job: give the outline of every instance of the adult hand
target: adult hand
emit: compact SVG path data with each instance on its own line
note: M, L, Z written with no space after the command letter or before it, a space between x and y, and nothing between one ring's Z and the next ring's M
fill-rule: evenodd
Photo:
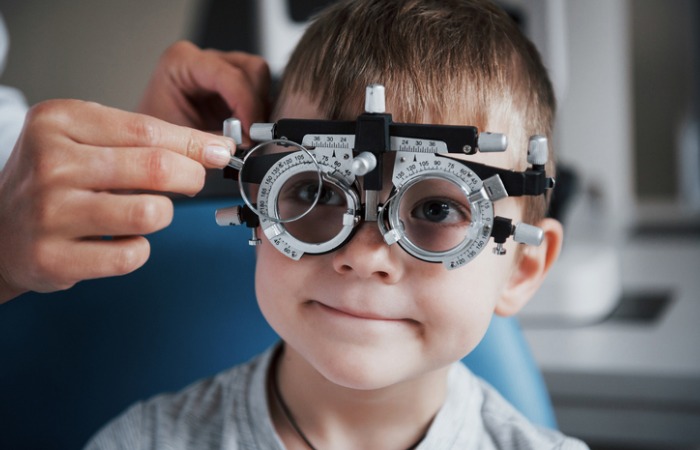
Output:
M202 50L191 43L183 41L175 44L165 51L160 59L138 108L139 112L157 117L172 123L208 131L220 131L224 120L230 117L235 117L241 120L244 133L244 140L247 140L247 131L253 122L267 121L270 105L269 91L270 87L270 75L268 67L264 60L260 57L240 52L223 52L215 50Z
M144 115L117 110L93 103L74 100L55 100L38 104L30 110L21 135L5 168L0 173L0 303L29 290L45 292L69 288L79 280L125 274L137 269L148 259L150 245L142 235L156 231L170 224L173 213L172 201L162 193L196 194L203 186L206 168L225 166L235 145L230 139L178 126ZM114 236L110 241L103 236Z

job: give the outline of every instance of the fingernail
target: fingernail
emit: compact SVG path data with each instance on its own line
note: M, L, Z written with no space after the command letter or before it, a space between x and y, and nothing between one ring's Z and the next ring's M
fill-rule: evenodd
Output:
M222 167L228 164L230 160L231 154L230 150L228 148L216 145L209 145L204 148L204 157L206 162L214 166Z

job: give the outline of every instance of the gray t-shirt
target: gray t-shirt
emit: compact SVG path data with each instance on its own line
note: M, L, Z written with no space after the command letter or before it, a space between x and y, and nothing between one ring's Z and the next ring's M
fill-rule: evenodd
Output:
M246 449L285 450L273 426L267 404L266 380L273 353L271 349L251 361L194 384L178 393L160 395L132 406L122 415L105 426L87 445L86 450L113 449L143 450L150 449L174 449L223 450ZM448 396L417 450L448 449L587 449L586 445L552 430L539 428L529 422L489 385L475 376L462 363L454 363L448 375Z

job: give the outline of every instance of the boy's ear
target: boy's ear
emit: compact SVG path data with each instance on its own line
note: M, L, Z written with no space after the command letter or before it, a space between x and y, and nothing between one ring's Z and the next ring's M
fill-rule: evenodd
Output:
M561 249L563 238L563 227L556 219L545 218L536 225L544 231L544 238L540 246L529 246L522 248L507 284L503 290L494 312L501 316L510 316L518 312L530 299L538 289L544 280L548 272L558 257Z

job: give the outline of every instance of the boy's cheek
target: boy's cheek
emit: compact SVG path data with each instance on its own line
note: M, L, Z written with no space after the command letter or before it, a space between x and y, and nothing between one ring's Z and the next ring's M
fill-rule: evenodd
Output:
M262 235L260 244L255 247L256 255L256 279L258 277L267 279L272 274L277 274L281 277L284 277L287 260L291 262L295 262L279 253L269 241ZM259 231L258 235L261 235Z
M494 293L492 289L485 289L484 284L454 287L451 294L447 294L441 299L435 299L425 312L429 321L426 325L426 336L430 341L430 346L443 362L447 361L451 362L461 359L474 349L484 336L493 316L495 308ZM462 295L454 295L455 291Z

